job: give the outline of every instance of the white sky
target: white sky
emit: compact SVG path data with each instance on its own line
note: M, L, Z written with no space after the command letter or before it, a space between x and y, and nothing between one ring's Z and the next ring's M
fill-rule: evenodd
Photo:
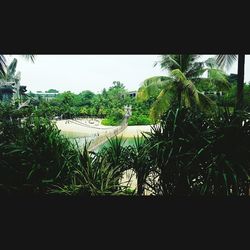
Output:
M103 88L107 88L111 86L113 81L119 81L123 83L128 90L137 90L141 82L149 77L167 74L158 67L160 66L153 67L155 61L159 59L159 55L37 55L35 62L36 63L28 62L18 55L12 55L11 57L7 56L8 64L14 57L18 59L17 71L21 71L21 84L26 85L28 91L36 92L37 91L45 91L52 88L61 91L59 92L68 91L78 93L84 90L90 90L96 93L102 91ZM237 73L237 63L235 63L229 71L229 73ZM250 67L250 55L246 57L246 69ZM245 81L250 81L250 71L245 73ZM204 56L205 59L210 56Z

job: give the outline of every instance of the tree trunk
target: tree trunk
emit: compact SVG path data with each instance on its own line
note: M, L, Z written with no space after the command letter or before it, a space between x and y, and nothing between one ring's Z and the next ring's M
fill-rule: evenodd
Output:
M139 172L137 174L137 194L138 196L142 196L144 192L144 185L143 185L144 183L143 178L143 174Z
M243 54L239 54L238 57L238 71L237 88L237 93L236 106L236 110L239 110L243 108L244 104L244 77L245 59L245 55Z

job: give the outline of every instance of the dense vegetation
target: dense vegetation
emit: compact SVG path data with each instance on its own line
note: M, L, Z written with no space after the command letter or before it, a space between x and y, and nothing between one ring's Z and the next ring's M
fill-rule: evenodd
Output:
M129 96L129 92L125 88L123 84L119 82L113 82L113 85L108 90L104 89L99 95L87 90L79 94L75 94L69 91L57 95L54 99L48 101L41 99L33 102L38 106L39 114L41 116L51 118L57 116L64 118L85 117L97 117L104 118L103 125L118 125L124 117L125 112L124 107L128 105L132 105L132 116L128 125L138 125L153 124L149 116L149 111L152 100L142 103L137 101L137 99ZM35 95L29 92L29 96L33 96Z
M130 97L123 84L116 82L107 90L103 90L101 94L95 94L90 91L84 91L78 95L68 92L60 94L54 99L50 101L40 100L33 100L27 108L18 109L18 103L12 104L0 103L0 193L37 194L50 195L54 194L74 196L95 195L143 195L146 191L153 195L172 196L249 196L250 172L250 115L249 111L250 99L250 85L244 85L244 107L241 99L238 100L239 88L238 84L217 67L214 60L208 60L205 64L196 61L198 55L165 55L160 62L162 67L169 70L170 75L150 78L145 81L139 91L139 100ZM132 105L133 113L129 120L129 124L151 124L157 120L157 125L153 125L151 133L144 133L142 137L134 138L133 145L125 146L123 138L115 138L109 140L109 144L96 152L89 152L88 147L80 148L63 136L51 119L58 115L65 118L98 116L104 118L103 124L116 125L124 118L124 105ZM130 190L129 181L121 179L127 171L135 174L137 181L137 190ZM223 91L223 95L207 93L213 91ZM201 72L208 71L207 77L201 79ZM242 105L239 110L239 100Z
M62 135L53 122L45 118L41 118L33 115L26 119L19 119L24 115L14 112L10 119L9 112L1 112L0 135L0 189L2 193L16 193L78 195L116 195L135 194L128 187L128 182L121 183L121 178L125 171L130 170L135 173L137 180L137 194L142 195L146 189L152 194L168 196L177 195L248 195L250 164L249 160L250 146L250 115L246 111L230 113L225 110L210 116L204 113L194 111L184 108L173 109L167 111L162 118L160 124L152 127L152 132L144 134L144 139L135 137L133 145L125 146L122 138L110 139L109 144L96 153L87 151L87 144L84 149L78 148ZM8 107L1 107L2 110Z

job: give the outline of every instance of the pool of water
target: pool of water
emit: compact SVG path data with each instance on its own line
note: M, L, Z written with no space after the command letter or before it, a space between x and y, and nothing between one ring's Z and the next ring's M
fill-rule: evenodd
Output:
M81 148L85 145L86 141L87 143L95 139L96 135L97 134L92 134L81 132L71 132L61 131L61 135L62 134L68 138L69 138L69 140L76 144L79 144L77 145ZM133 145L134 143L134 138L128 137L130 138L123 137L124 142L123 144L124 146ZM97 152L103 148L104 147L109 145L109 143L107 140L106 142L102 144L94 150Z
M134 143L134 138L123 138L124 140L123 146L127 146L135 144ZM104 147L109 145L109 143L107 140L106 142L98 147L97 147L96 151L98 151L102 149Z
M76 143L81 147L83 147L85 143L85 142L89 142L95 138L95 135L91 135L87 133L71 132L69 132L61 131L62 134L68 138L70 138L68 139L74 143ZM123 145L126 146L134 144L134 138L124 138L123 137L124 141ZM97 152L103 148L104 147L109 145L109 142L107 141L101 145L100 146L96 148L95 152Z
M83 138L89 136L89 134L87 133L81 132L83 133L75 132L65 131L61 131L61 135L62 134L67 137L70 138Z

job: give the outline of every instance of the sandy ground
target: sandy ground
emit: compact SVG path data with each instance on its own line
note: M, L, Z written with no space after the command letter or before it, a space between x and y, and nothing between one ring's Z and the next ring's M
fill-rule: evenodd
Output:
M133 138L134 136L141 135L142 132L150 132L151 128L151 126L149 125L139 125L137 126L128 126L123 132L118 135L121 136L122 136L126 138Z
M100 135L111 129L115 128L116 127L108 126L104 126L100 124L100 120L94 120L94 123L92 124L88 122L91 120L87 119L78 119L74 121L73 122L68 120L62 120L56 121L56 124L58 128L59 129L65 134L69 135L73 137L82 137L99 133L99 135ZM80 122L83 124L88 125L84 126L76 122ZM88 126L94 126L92 127L94 128L87 127ZM103 129L98 129L98 128L102 128Z
M94 120L94 124L90 124L88 119L80 119L76 120L76 123L70 121L69 124L67 120L62 120L56 121L56 124L59 129L63 132L69 135L73 135L81 137L82 136L92 135L98 133L100 134L98 135L105 134L109 129L113 129L116 127L114 126L104 126L100 124L101 120ZM129 126L121 133L118 135L128 138L133 138L133 137L141 134L141 132L149 132L150 130L150 126L148 125L142 125L140 126ZM77 124L77 120L84 124L95 127L96 128L91 128L83 126ZM98 128L103 128L101 129L96 129Z

